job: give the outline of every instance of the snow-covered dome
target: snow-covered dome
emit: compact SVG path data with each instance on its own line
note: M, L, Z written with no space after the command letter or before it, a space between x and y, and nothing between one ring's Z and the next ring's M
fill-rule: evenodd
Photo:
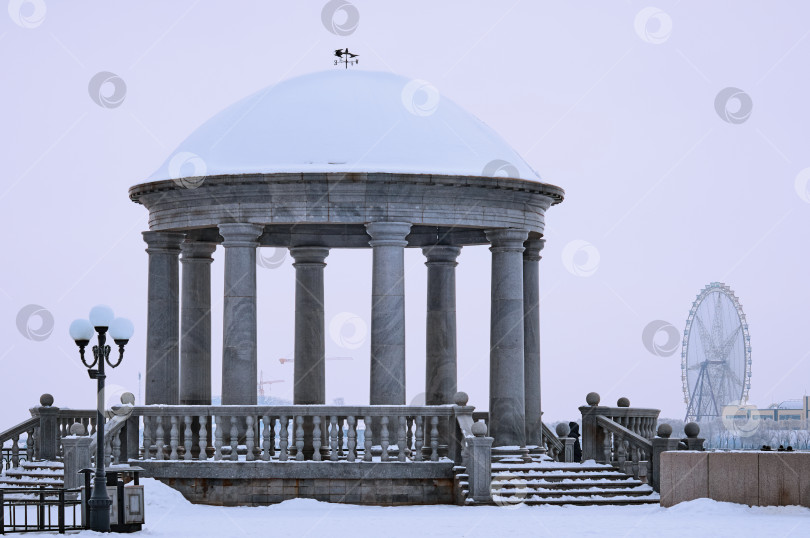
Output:
M266 88L233 104L206 122L189 136L151 177L150 181L196 176L289 172L371 172L482 176L505 176L537 181L541 178L502 138L484 123L442 95L429 83L388 73L355 70L335 69L294 78Z

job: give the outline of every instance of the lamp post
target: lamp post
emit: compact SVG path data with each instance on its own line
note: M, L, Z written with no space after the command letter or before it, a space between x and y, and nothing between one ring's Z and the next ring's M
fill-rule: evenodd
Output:
M100 305L92 308L89 315L89 320L79 319L72 322L69 329L70 335L78 346L82 362L87 367L90 378L97 380L97 441L96 466L91 497L87 501L89 516L89 526L92 531L110 532L110 507L112 502L108 495L106 487L104 428L105 384L105 363L115 369L123 359L124 347L132 336L134 329L132 322L124 318L115 318L111 307ZM120 349L118 360L113 363L109 358L111 348L106 342L108 332ZM85 358L85 349L96 332L99 345L93 346L93 360L89 363Z

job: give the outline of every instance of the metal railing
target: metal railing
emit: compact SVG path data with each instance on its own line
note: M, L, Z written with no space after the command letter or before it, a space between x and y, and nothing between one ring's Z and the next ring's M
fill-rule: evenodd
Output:
M41 486L37 488L6 488L0 489L0 534L15 533L53 531L64 533L69 530L82 530L82 526L79 493L79 489L72 490L47 488Z

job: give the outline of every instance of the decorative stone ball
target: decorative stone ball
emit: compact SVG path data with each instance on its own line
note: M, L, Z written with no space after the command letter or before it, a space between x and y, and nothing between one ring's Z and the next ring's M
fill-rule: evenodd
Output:
M69 431L70 435L79 436L83 436L87 434L87 431L84 425L80 423L75 423L70 426Z
M124 392L121 396L120 400L122 404L127 405L134 405L135 403L135 395L130 392Z
M557 437L562 438L563 438L567 437L570 432L570 428L566 423L562 422L557 425L555 429L556 431Z
M670 438L672 432L672 428L669 424L663 423L657 427L657 433L658 437L663 438Z
M586 399L586 403L590 406L596 406L599 404L600 400L600 395L595 392L591 392L587 394Z
M473 424L471 428L472 433L477 437L482 437L486 435L488 429L486 424L482 421L478 421Z
M454 403L458 406L466 406L469 400L469 397L467 393L463 392L457 392L454 396Z
M48 407L52 406L54 402L54 398L51 394L47 393L41 395L40 400L40 404L43 406Z
M617 406L620 407L626 407L624 408L630 407L630 403L629 399L625 397L622 397L617 400Z
M700 432L700 426L695 422L688 422L684 427L684 432L688 438L697 438Z

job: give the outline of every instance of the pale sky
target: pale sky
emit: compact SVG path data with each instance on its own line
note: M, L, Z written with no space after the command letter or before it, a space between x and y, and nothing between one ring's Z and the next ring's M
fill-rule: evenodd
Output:
M810 388L808 233L810 229L810 133L808 6L804 3L659 1L652 10L646 2L507 2L353 1L360 19L355 30L344 37L329 31L321 20L325 1L285 2L26 2L11 0L7 14L0 14L0 70L3 74L0 139L0 211L5 239L0 289L0 401L6 428L24 417L43 391L53 393L57 405L91 408L96 392L67 333L69 323L102 302L135 322L136 331L122 365L108 376L113 392L138 391L138 372L144 370L147 264L141 232L147 229L147 210L128 201L127 188L147 179L189 133L221 109L261 88L296 75L332 68L332 50L347 47L361 55L360 69L387 71L425 80L501 134L545 180L566 189L566 202L547 211L545 258L541 261L543 400L546 421L575 419L586 393L597 390L608 405L625 395L636 406L661 408L663 416L682 418L685 412L680 377L680 346L668 357L655 356L641 341L645 325L660 319L682 331L693 299L709 281L726 281L738 295L749 320L753 362L750 401L761 406L806 394ZM334 334L327 339L327 356L353 359L327 362L327 401L343 396L347 403L368 403L369 346L361 328L369 322L371 251L331 251L326 272L326 318ZM490 252L484 247L464 248L458 268L459 386L479 408L487 408ZM291 398L293 365L278 361L293 354L293 271L288 255L278 268L259 268L259 363L265 379L285 380L268 387L272 395ZM420 250L406 253L407 398L423 393L426 273ZM212 274L214 394L220 394L222 252L216 251ZM121 100L101 107L87 89L96 74L107 71L125 83ZM716 97L727 87L739 96L716 106ZM46 309L43 322L27 305Z

